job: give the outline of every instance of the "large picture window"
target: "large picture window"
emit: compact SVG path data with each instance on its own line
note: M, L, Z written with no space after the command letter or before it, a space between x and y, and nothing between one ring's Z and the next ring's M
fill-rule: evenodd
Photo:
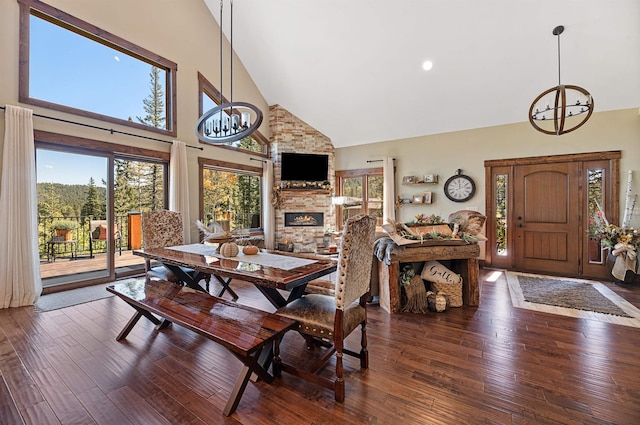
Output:
M19 97L22 102L78 115L175 136L176 132L176 123L174 103L175 91L176 64L129 42L45 4L28 0L19 0L21 4Z
M258 232L262 228L261 219L261 188L262 172L261 168L247 166L200 158L200 168L201 182L200 187L201 203L201 210L200 217L207 224L213 221L217 222L228 230L239 232L247 231L252 232Z

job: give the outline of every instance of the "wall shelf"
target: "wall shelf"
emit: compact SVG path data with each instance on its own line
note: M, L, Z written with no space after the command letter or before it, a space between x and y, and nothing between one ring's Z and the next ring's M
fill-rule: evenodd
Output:
M404 176L402 179L402 185L429 185L438 184L438 175L430 174L422 176Z

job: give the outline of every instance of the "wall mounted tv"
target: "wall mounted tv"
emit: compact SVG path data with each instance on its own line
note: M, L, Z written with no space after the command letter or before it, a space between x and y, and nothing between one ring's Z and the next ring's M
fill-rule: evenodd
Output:
M281 181L324 181L328 180L328 155L318 154L286 153L281 153Z

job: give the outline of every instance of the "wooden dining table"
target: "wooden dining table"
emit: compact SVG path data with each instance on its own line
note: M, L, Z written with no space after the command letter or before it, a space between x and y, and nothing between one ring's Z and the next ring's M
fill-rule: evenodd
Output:
M217 245L195 244L181 246L134 250L133 254L159 262L173 272L188 286L194 289L205 291L199 282L202 274L210 274L228 285L232 279L240 279L251 283L277 308L281 307L303 295L307 284L311 281L336 271L337 261L331 258L311 255L287 253L278 251L261 250L257 255L240 255L226 258L217 253ZM195 278L184 272L182 268L189 268L201 272ZM280 290L288 291L286 299Z

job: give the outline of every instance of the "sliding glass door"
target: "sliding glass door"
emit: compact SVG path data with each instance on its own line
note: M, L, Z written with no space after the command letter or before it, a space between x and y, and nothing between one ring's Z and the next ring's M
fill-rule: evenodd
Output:
M39 245L42 281L45 288L61 285L80 286L111 281L124 276L143 273L144 259L134 255L131 251L142 247L141 212L166 208L167 162L162 160L156 161L85 149L80 150L58 146L40 145L36 148Z

